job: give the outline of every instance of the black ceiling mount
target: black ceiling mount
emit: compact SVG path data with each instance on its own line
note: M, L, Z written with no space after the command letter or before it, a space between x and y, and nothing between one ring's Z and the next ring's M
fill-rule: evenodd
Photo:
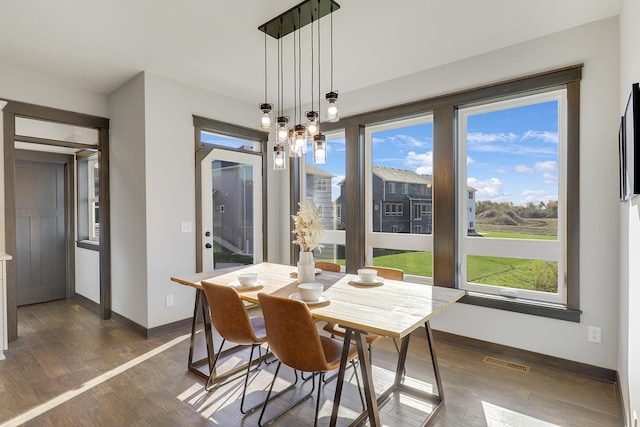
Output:
M332 0L306 0L262 25L258 27L259 30L277 39L281 38L337 10L341 7L339 4Z

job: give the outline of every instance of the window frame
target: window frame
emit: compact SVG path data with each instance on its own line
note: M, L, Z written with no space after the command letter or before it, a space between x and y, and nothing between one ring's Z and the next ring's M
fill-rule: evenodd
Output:
M565 280L566 250L565 239L566 231L566 160L567 97L566 89L555 89L533 94L526 94L503 100L493 100L467 107L461 106L458 110L458 132L457 149L458 157L457 178L460 186L458 192L461 196L458 202L459 212L458 271L459 277L458 288L487 295L508 295L536 302L566 305L566 284ZM505 238L484 238L473 235L468 235L467 230L472 230L475 225L475 221L470 222L467 213L468 201L474 198L474 192L467 189L467 119L477 115L539 104L553 101L558 103L558 163L557 168L558 188L558 223L556 240L544 240ZM468 282L466 278L467 256L471 255L552 261L558 262L558 292L554 294L520 288L512 288Z
M323 132L338 130L344 131L346 144L346 169L345 184L348 196L344 204L351 213L346 219L346 236L351 245L346 248L347 273L355 273L360 265L365 265L367 252L365 240L369 220L361 206L366 206L365 185L369 176L366 172L365 127L374 124L432 113L434 118L434 152L438 159L434 164L433 182L438 184L438 191L432 192L434 224L438 225L437 230L433 230L433 285L448 287L457 287L457 271L456 267L457 251L456 203L455 166L455 125L457 106L478 102L563 87L567 88L567 150L570 154L567 164L567 305L544 304L502 297L485 297L469 292L458 302L486 307L575 322L580 322L580 163L580 84L584 64L579 63L568 66L522 76L398 105L386 106L380 109L342 118L338 123L323 123ZM421 252L428 249L420 246Z

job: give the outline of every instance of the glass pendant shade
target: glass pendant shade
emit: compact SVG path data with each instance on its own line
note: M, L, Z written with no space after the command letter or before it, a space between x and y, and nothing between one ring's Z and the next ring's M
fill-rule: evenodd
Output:
M264 130L270 130L272 125L271 111L274 105L266 103L262 103L264 104L260 104L260 110L262 111L261 120L261 129Z
M277 117L277 126L276 135L278 143L283 144L287 142L289 137L289 118L284 116Z
M307 124L307 134L309 138L313 138L315 136L319 133L319 116L318 112L312 111L306 112Z
M289 134L290 157L294 158L297 157L301 157L302 153L301 151L302 147L296 143L297 139L297 134L295 130L291 130L290 129Z
M327 159L327 148L326 139L325 135L319 134L313 137L314 149L313 155L314 163L319 164L325 164Z
M306 153L307 149L306 136L306 126L302 125L296 125L294 129L295 131L295 141L294 143L296 147L296 151L299 157Z
M286 151L284 146L278 144L274 146L273 159L273 170L286 170Z
M328 103L327 108L327 115L326 122L337 122L339 119L339 113L337 105L338 93L333 91L326 94L326 99Z

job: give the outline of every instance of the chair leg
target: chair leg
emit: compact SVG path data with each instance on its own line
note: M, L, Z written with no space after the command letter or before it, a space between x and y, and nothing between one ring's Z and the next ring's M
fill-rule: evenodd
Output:
M324 373L325 372L322 372L318 374L318 389L317 393L316 404L314 420L314 427L317 427L318 421L318 417L320 404L321 386L323 381Z
M224 345L226 340L224 339L223 339L220 346L218 351L215 356L213 364L211 368L211 372L210 373L205 384L205 390L208 392L212 391L214 387L214 384L212 384L212 381L215 377L215 371L218 360L222 352L223 345Z
M256 346L258 346L259 357L261 357L261 352L259 348L261 346L254 344L251 348L250 356L245 377L243 390L242 395L240 410L242 414L245 414L253 411L262 405L262 403L255 406L247 410L244 410L244 405L249 376L251 370L251 366L253 358L253 354ZM260 366L260 362L256 367L256 368Z
M282 362L279 361L274 374L274 378L271 384L264 404L257 424L261 427L270 424L278 418L308 398L312 396L313 391L315 387L310 392L299 399L295 402L290 405L285 409L270 419L263 423L262 420L267 406L267 402L272 399L282 394L292 388L297 382L297 374L295 370L294 371L296 378L294 384L279 392L273 396L271 396L272 390L276 380ZM315 380L315 376L313 374L311 379Z

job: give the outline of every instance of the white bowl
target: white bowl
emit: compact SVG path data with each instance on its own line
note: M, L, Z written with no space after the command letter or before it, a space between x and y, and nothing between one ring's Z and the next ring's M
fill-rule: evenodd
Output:
M359 277L361 281L366 282L374 282L377 278L377 271L373 269L358 269L357 272Z
M256 284L258 275L256 274L258 273L241 273L237 275L238 281L239 282L241 286L253 286Z
M319 300L324 289L323 283L303 283L298 285L298 289L300 297L304 301L311 302Z

